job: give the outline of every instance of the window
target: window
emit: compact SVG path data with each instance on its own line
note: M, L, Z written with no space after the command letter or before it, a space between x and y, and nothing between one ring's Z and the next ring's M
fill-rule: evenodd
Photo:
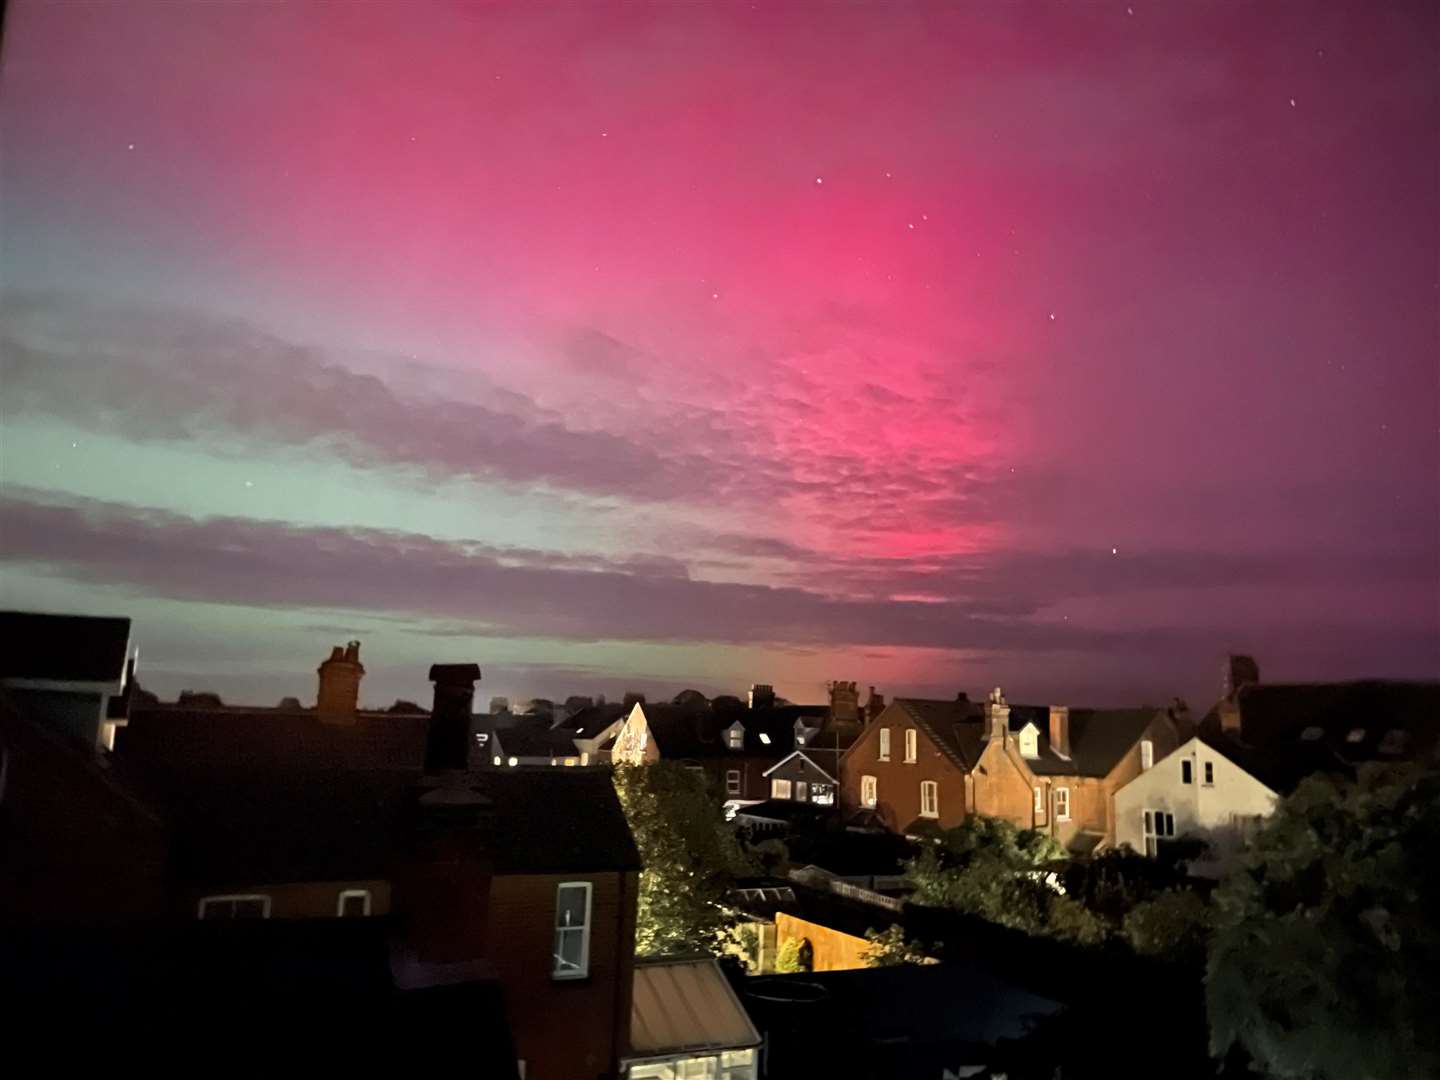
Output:
M905 730L905 762L914 764L917 760L918 739L916 729L910 728Z
M337 917L363 917L371 915L371 894L368 890L358 889L342 890L338 896Z
M890 760L890 729L887 727L882 727L879 732L878 760L885 761Z
M726 730L726 738L727 748L731 750L738 750L743 747L744 729L739 724L735 724Z
M794 784L794 800L803 802L808 801L809 793L809 784L805 781L796 781Z
M554 947L552 977L556 979L582 978L588 974L590 919L592 885L588 882L565 882L557 886Z
M1151 740L1142 740L1140 744L1140 755L1142 771L1150 769L1154 764L1153 743Z
M246 894L244 895L227 895L202 898L199 903L198 917L202 920L214 920L268 918L270 914L270 896L261 894Z
M1188 785L1193 783L1193 762L1188 758L1181 761L1181 775L1182 783Z
M1035 727L1028 725L1020 732L1018 741L1020 751L1023 757L1032 759L1038 757L1038 736Z
M759 738L762 744L767 745L771 745L771 739L769 734L764 732L759 732Z
M938 783L933 781L922 781L920 785L920 816L928 818L938 818Z
M1366 732L1364 728L1354 728L1348 732L1346 739L1347 743L1353 744L1363 742Z
M734 796L740 795L742 790L741 781L741 772L737 769L726 771L726 788L727 794Z
M1044 816L1045 808L1044 790L1042 786L1035 786L1033 789L1033 808L1035 815Z
M813 783L811 787L811 802L820 805L833 805L834 801L833 787L829 784Z
M1142 835L1144 839L1145 855L1153 857L1157 855L1160 841L1174 836L1174 821L1173 814L1159 810L1145 809L1143 813Z
M878 796L877 778L872 775L863 775L861 779L861 802L864 807L871 808L877 806Z
M771 794L772 798L781 799L790 799L792 796L792 784L789 779L772 779L771 790Z
M1207 761L1203 763L1203 780L1204 786L1213 786L1214 782L1214 762Z
M1060 787L1055 789L1054 795L1055 801L1055 816L1057 821L1068 821L1070 817L1070 801L1068 788Z

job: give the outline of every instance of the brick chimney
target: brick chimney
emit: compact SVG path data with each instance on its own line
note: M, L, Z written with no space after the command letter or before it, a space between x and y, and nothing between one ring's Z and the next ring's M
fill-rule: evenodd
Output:
M992 690L985 707L987 740L999 740L1003 747L1009 735L1009 726L1010 708L1006 702L1001 688L997 687Z
M1246 655L1230 654L1227 658L1225 674L1224 696L1233 700L1244 686L1260 683L1260 673L1257 662L1251 657Z
M752 709L767 708L774 705L775 695L773 686L768 684L753 684L748 693L748 707Z
M1052 752L1068 760L1071 756L1070 735L1070 709L1064 705L1051 705L1049 711L1049 739Z
M334 724L353 724L358 701L359 683L366 671L359 660L359 641L350 641L345 647L335 646L330 656L318 667L319 683L317 698L317 713L322 722Z
M856 683L852 681L833 681L828 684L830 700L830 718L836 721L854 723L858 722L860 717L858 692Z
M865 718L867 723L876 719L885 707L885 701L883 695L877 694L875 686L870 686L865 711Z
M471 738L470 732L474 685L481 677L481 671L476 664L438 664L431 667L428 678L434 683L434 697L426 745L425 772L430 773L467 770Z

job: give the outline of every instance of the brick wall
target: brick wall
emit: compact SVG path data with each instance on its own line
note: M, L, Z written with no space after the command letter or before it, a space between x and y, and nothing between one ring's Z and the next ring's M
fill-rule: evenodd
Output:
M634 957L635 903L638 875L631 873L498 876L494 881L490 901L487 952L505 987L506 1006L519 1058L526 1061L528 1080L587 1080L610 1075L628 1037ZM592 897L589 976L581 980L556 980L551 977L556 886L565 881L591 881Z
M869 726L842 759L840 768L841 808L847 816L862 807L861 795L862 777L868 774L877 777L877 812L890 830L902 831L919 817L921 806L920 783L929 780L938 784L940 826L947 828L960 824L967 815L965 775L923 732L917 729L917 761L905 763L905 731L914 726L903 720L904 712L891 707ZM878 755L880 732L884 727L890 730L890 761L880 761Z
M192 919L198 917L199 902L204 896L256 894L269 896L271 901L270 918L337 918L340 893L345 890L368 890L371 895L370 915L375 916L388 914L391 909L391 884L384 880L356 880L274 884L228 885L224 887L185 890L177 899L173 913L179 919Z

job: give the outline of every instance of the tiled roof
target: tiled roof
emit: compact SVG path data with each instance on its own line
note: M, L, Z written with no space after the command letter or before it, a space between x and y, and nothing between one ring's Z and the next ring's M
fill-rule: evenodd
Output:
M0 613L0 638L5 644L0 653L0 678L87 682L112 682L120 680L124 674L131 627L131 619L59 615L6 611Z
M1043 723L1037 723L1041 733L1038 740L1039 758L1027 759L1027 766L1037 775L1069 775L1105 778L1136 744L1145 730L1162 710L1152 707L1125 709L1095 709L1071 708L1069 715L1071 754L1069 760L1056 755L1050 745L1047 708ZM1012 729L1014 725L1014 713L1012 709Z
M418 799L425 789L419 770L184 769L131 759L120 765L121 775L160 809L175 838L175 871L182 880L209 886L389 877L403 854L420 815ZM484 827L493 848L497 873L549 873L639 869L638 854L608 774L600 771L535 767L476 769L469 774L469 785L490 801Z
M652 736L663 758L689 760L735 756L764 757L778 761L795 750L794 725L797 718L824 715L828 710L822 706L778 706L717 712L680 706L645 704L642 708ZM737 721L743 726L744 736L741 749L732 750L726 745L725 731Z
M573 732L562 729L552 729L531 725L518 725L498 730L496 734L501 748L506 756L529 757L574 756L578 753Z
M944 700L896 698L891 707L896 708L931 740L957 768L967 772L974 767L984 749L984 719L982 706L966 699Z

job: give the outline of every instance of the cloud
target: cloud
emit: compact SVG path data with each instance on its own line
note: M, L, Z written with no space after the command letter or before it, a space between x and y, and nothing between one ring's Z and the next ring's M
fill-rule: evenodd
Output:
M12 490L0 499L6 562L79 581L123 585L139 592L170 598L273 608L355 610L382 616L404 614L471 628L474 633L586 641L773 643L820 646L914 646L952 649L1154 653L1157 649L1206 655L1214 650L1218 631L1191 623L1192 629L1137 624L1118 630L1032 618L1023 596L1004 603L1004 585L988 583L977 565L954 592L933 601L845 598L810 588L695 581L675 563L648 559L609 560L448 541L398 531L306 527L244 518L191 519L182 515L93 500L60 500L35 491ZM1236 565L1226 559L1201 555L1178 577L1157 557L1130 584L1170 582L1194 586L1234 576ZM1073 588L1073 577L1101 572L1082 557L1069 567L1055 556L1046 588ZM1017 559L999 568L1006 577L1038 572L1041 564ZM1181 556L1171 555L1169 565L1183 565Z

